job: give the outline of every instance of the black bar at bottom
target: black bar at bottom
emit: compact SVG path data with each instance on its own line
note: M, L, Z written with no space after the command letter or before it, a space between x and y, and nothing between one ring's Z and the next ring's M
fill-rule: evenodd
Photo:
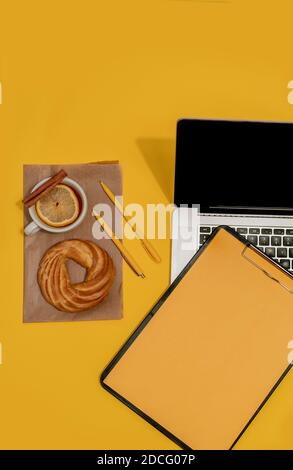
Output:
M103 464L110 467L131 468L148 465L182 465L188 468L197 464L206 463L235 463L266 462L270 463L289 462L293 462L293 451L240 451L156 451L124 451L96 450L85 451L81 450L63 451L44 451L2 450L0 453L0 464L6 462L38 464L67 464L94 465L98 467Z

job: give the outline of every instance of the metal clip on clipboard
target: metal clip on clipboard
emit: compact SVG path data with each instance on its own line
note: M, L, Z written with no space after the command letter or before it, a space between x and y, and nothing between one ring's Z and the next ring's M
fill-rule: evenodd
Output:
M256 247L252 245L246 245L242 251L241 255L249 262L254 266L261 271L273 281L277 283L290 294L293 294L293 290L292 290L274 276L267 271L261 266L249 257L246 253L248 249L250 249L254 251L272 264L274 266L283 272L290 277L292 277L290 273L288 272L283 268L272 260L264 256L261 250L260 250Z

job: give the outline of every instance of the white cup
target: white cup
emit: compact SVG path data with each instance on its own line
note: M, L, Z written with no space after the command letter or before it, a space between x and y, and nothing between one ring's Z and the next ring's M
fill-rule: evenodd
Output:
M24 229L25 235L31 235L42 229L49 232L56 233L61 233L70 231L79 226L84 219L87 212L88 207L86 194L80 185L75 181L67 177L65 177L62 182L63 182L72 188L79 196L81 200L82 204L82 208L80 213L77 219L71 224L67 226L61 227L53 227L46 224L39 218L35 209L35 206L31 206L28 210L32 220ZM34 186L31 192L35 190L50 178L45 178Z

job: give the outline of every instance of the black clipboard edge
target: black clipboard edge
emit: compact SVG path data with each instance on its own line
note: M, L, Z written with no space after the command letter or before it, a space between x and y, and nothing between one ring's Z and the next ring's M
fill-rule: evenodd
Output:
M141 417L159 431L180 447L181 449L186 450L193 450L182 441L165 428L158 423L149 416L118 393L102 381L101 377L101 383L102 387L106 390L125 405Z
M292 367L292 364L289 364L275 384L259 406L255 412L247 423L237 437L229 449L230 450L232 450L241 437L248 428L257 415L261 410L269 399L280 384L288 373Z
M184 450L195 450L182 441L161 425L105 383L104 381L113 368L119 361L156 313L192 266L204 251L216 235L219 230L223 229L240 241L247 247L251 246L262 256L282 271L284 271L291 277L293 276L278 264L249 242L237 232L229 226L219 225L212 233L204 244L200 248L173 282L166 290L160 298L154 305L138 326L122 346L118 352L106 367L100 376L100 385L107 391L150 424ZM276 389L291 369L293 364L291 362L281 375L270 391L258 407L232 444L228 450L232 450L241 437L258 414L272 395Z

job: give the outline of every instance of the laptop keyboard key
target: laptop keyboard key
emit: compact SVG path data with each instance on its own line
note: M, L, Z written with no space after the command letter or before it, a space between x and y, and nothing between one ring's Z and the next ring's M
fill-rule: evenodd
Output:
M200 244L204 244L208 238L210 236L207 234L200 234Z
M237 227L237 232L240 234L246 234L248 233L248 229L243 227L239 227L238 229Z
M289 259L282 259L279 261L282 267L286 269L290 269L290 264L291 264Z
M274 234L277 235L284 235L284 229L274 229Z
M281 246L281 237L279 236L272 236L271 238L271 242L272 246Z
M286 231L286 235L293 235L293 229L287 229Z
M211 232L211 228L209 227L200 227L200 233L209 233Z
M258 237L255 235L249 235L248 234L247 239L249 242L254 244L257 245L258 241Z
M277 251L277 257L282 258L286 258L287 256L287 248L280 247L282 248L278 248Z
M283 239L283 245L286 246L293 246L293 237L288 236L284 236Z
M265 254L270 257L275 257L276 253L276 249L271 247L266 247L265 250Z
M289 257L292 258L293 258L293 248L289 248Z
M249 230L249 234L255 234L253 235L258 234L260 233L260 229L258 228L250 228Z
M259 245L264 246L268 246L269 244L269 236L265 236L261 235L259 238Z
M262 234L265 235L271 235L272 233L272 229L268 228L263 228L261 231Z

